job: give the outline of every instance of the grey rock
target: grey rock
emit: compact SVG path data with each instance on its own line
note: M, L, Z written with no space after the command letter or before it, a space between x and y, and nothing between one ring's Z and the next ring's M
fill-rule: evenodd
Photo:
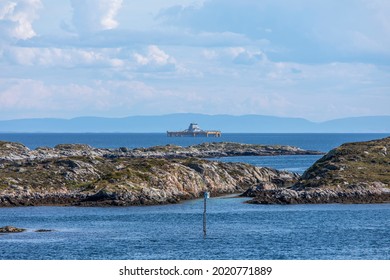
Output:
M34 231L40 233L47 232L52 232L55 230L47 229L39 229L37 230Z
M17 233L25 231L25 229L21 228L19 228L11 226L6 226L4 227L0 227L0 233Z

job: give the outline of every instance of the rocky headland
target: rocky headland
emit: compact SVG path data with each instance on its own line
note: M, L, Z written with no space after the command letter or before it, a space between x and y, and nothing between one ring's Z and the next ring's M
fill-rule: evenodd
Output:
M348 143L332 150L312 165L302 176L296 183L289 187L277 187L265 184L249 188L243 195L255 198L248 203L265 204L286 204L309 203L375 203L390 202L390 137L382 139L364 142Z
M185 199L197 198L206 190L215 195L242 192L251 187L265 185L275 188L288 187L297 181L299 177L297 174L266 168L261 168L242 163L225 163L200 159L204 157L243 155L319 154L319 152L304 150L288 146L269 146L232 143L210 143L187 147L182 147L170 145L140 149L99 149L79 144L64 144L51 148L38 148L32 151L20 143L0 142L0 206L64 205L97 206L111 205L115 206L144 205L175 203Z

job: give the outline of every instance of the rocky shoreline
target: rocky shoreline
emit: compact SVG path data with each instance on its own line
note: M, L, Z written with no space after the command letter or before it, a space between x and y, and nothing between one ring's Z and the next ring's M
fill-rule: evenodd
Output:
M200 197L204 191L209 191L213 196L234 193L243 193L242 196L253 197L248 203L260 204L339 203L386 203L390 201L390 137L366 142L344 144L326 154L309 168L303 175L240 163L226 163L207 160L201 158L214 157L254 155L291 155L320 154L320 152L303 150L295 147L287 146L252 145L235 143L208 143L187 147L176 146L172 145L133 149L122 148L116 149L100 149L78 144L64 144L51 148L38 148L32 151L20 143L0 142L0 207L46 205L105 206L121 206L167 204Z
M225 163L198 159L198 155L214 155L231 154L230 149L237 148L236 153L265 153L269 154L286 153L305 153L306 151L297 148L286 146L268 146L246 145L230 143L212 143L210 147L206 145L186 148L175 146L154 147L146 149L126 150L122 148L113 150L105 149L96 149L86 145L71 144L59 145L54 148L40 148L31 150L19 143L0 142L0 207L17 206L56 205L99 206L114 206L147 205L174 203L187 199L200 197L205 190L210 191L214 195L242 192L250 187L261 184L267 184L277 187L285 187L293 184L300 177L296 174L267 168L261 168L242 163ZM183 153L192 155L184 158Z
M390 203L390 154L388 151L390 147L390 137L387 138L364 142L349 143L344 144L328 153L311 166L301 177L296 183L289 187L285 188L265 187L259 186L248 189L243 196L255 197L247 203L262 204L297 204L308 203L312 204L323 203Z
M390 203L390 191L377 189L368 187L369 188L362 188L354 190L334 189L324 188L324 189L305 191L296 191L292 189L288 189L261 191L256 192L250 195L253 199L247 202L251 204L326 204L330 203L353 204L389 203ZM246 192L243 196L248 196Z

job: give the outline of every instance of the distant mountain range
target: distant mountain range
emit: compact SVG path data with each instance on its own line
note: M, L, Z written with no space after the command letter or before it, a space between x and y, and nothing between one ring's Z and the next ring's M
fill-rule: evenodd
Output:
M300 118L291 118L257 115L244 115L240 116L224 115L211 115L184 113L182 114L173 114L157 116L133 116L121 118L81 117L70 119L64 119L46 118L7 120L0 121L0 132L67 132L71 133L82 132L161 132L183 130L187 128L190 123L198 123L203 130L220 130L224 133L339 133L385 133L390 132L390 116L373 116L345 118L322 122L313 122Z

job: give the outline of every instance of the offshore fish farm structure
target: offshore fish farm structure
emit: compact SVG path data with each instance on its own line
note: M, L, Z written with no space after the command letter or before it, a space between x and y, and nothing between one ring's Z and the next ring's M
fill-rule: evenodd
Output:
M215 130L202 130L199 126L199 125L195 123L191 123L188 129L181 131L167 131L167 136L170 137L221 137L221 131Z

